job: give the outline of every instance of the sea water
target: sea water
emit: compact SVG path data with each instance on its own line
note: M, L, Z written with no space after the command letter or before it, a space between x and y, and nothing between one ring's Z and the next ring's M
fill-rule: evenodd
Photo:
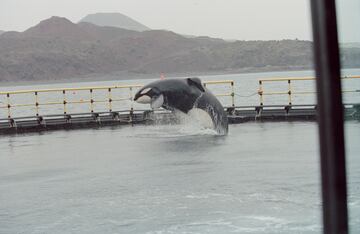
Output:
M67 130L0 136L0 233L267 233L321 233L321 198L318 137L317 124L313 122L271 122L230 125L228 136L218 136L212 131L202 129L190 124L173 125L125 126L108 127L96 129ZM360 219L360 123L356 121L346 122L346 140L349 198L350 227L352 233L360 233ZM238 78L234 75L204 77L208 79L236 79L237 88L250 94L257 84L245 89L247 78ZM259 74L249 74L255 81ZM284 75L307 75L290 73ZM274 74L261 74L269 77Z

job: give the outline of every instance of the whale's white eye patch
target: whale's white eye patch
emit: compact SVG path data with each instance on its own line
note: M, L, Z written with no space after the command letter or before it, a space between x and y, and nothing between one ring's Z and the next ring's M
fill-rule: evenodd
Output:
M142 95L148 93L151 89L152 88L147 88L143 90L139 93Z

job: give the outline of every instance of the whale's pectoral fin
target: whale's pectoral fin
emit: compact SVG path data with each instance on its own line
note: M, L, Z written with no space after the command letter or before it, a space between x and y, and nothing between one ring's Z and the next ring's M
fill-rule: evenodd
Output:
M164 98L162 94L161 95L155 98L152 98L151 103L151 107L152 109L156 109L160 108L163 104L164 102Z
M195 77L196 78L187 78L187 81L190 86L194 86L198 88L200 91L205 92L205 90L202 84L200 79Z

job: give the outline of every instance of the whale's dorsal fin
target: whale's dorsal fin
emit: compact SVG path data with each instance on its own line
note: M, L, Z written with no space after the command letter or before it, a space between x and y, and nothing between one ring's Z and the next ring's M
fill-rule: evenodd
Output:
M205 90L200 79L196 77L192 78L187 78L187 83L190 85L197 87L200 91L205 92Z

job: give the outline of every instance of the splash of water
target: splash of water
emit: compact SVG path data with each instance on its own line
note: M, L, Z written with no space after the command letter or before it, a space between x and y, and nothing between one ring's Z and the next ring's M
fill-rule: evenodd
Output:
M202 128L197 124L182 123L184 124L176 124L150 125L129 127L128 131L123 131L125 130L119 131L124 134L124 137L147 138L175 138L193 136L215 136L219 134L213 129Z
M218 114L214 108L214 107L208 104L207 106L206 104L205 112L207 112L211 117L213 122L212 127L212 129L218 133L218 135L226 135L227 133L227 129L224 129L223 125L221 123L223 120ZM201 93L201 95L196 99L194 103L193 108L197 108L200 100L204 94L205 93ZM201 124L201 121L200 122Z

